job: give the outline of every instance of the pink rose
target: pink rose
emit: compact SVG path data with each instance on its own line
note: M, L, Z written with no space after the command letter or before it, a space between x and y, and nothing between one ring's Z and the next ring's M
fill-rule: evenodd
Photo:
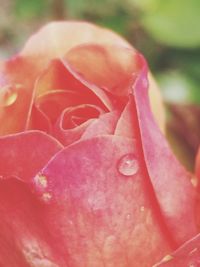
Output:
M22 51L10 60L1 63L0 74L1 89L0 94L0 178L0 266L12 267L150 267L177 248L183 243L197 234L195 215L196 188L192 185L190 176L179 163L171 151L167 142L156 123L150 109L148 93L148 67L142 55L123 39L111 31L84 22L58 22L47 25L29 39ZM162 114L162 108L158 93L150 77L150 91L154 98L154 112L158 121Z

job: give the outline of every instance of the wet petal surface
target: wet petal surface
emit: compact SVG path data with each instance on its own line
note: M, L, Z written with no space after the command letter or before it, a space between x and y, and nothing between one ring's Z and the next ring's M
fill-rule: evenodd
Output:
M81 261L84 267L101 266L104 264L111 266L131 266L134 260L134 266L148 266L161 256L165 251L169 251L168 239L160 222L150 194L148 185L145 180L145 174L142 167L142 163L135 144L131 139L111 136L106 136L87 140L73 145L65 149L56 156L45 168L40 171L40 175L46 177L47 181L46 187L41 187L34 183L34 189L41 200L47 203L46 210L44 217L47 225L51 230L54 238L59 240L61 247L65 249L63 257L67 259L70 266L79 266ZM137 172L122 173L120 166L121 161L125 156L134 153L138 166ZM57 214L56 221L52 218ZM156 250L159 245L160 251Z

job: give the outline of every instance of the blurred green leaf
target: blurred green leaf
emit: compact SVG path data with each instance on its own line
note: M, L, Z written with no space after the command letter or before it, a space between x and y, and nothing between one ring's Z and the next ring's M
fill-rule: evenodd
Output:
M98 24L111 29L121 34L125 33L127 29L126 30L126 26L125 19L121 16L122 17L117 17L113 16L115 17L109 17L101 20Z
M15 8L16 16L20 17L21 18L28 19L38 17L42 15L46 10L46 9L48 6L48 1L34 0L35 1L27 0L16 0L15 3Z
M200 0L166 0L168 1L160 0L141 0L140 8L143 8L142 22L147 31L159 42L170 46L186 48L192 48L200 46L200 32L199 28L200 22ZM132 0L137 3L139 1Z
M81 0L65 0L65 3L68 15L70 15L70 17L80 17L83 10L84 10L85 6L87 3L87 1Z
M165 56L168 57L168 65L172 68L182 69L182 70L195 79L196 79L199 84L200 84L200 49L198 50L187 51L181 50L175 50L171 53Z
M128 8L126 4L122 3L117 0L104 0L100 1L96 0L65 0L66 7L68 10L68 14L71 19L71 17L90 21L102 26L109 28L123 35L126 35L128 30L130 19L130 13L126 11ZM133 13L132 15L131 19L133 19Z

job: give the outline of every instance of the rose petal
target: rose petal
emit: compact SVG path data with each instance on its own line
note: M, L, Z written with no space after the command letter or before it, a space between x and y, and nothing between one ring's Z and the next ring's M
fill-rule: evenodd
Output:
M141 160L134 143L131 139L111 136L105 136L77 143L65 149L60 153L41 171L33 179L25 180L37 194L41 201L39 202L23 182L15 179L7 179L0 181L0 205L1 215L0 226L2 230L0 242L0 263L4 266L25 267L30 264L36 267L43 266L53 267L64 266L80 267L80 261L83 266L99 267L106 264L112 267L131 267L134 261L134 267L146 267L150 266L170 250L168 243L169 238L163 230L159 220L146 182ZM122 159L133 152L140 166L136 174L127 176L119 171L119 165ZM11 249L13 254L8 254ZM31 163L29 160L29 168Z
M104 109L107 109L106 106L110 109L112 107L111 102L106 94L99 88L86 82L73 71L67 62L63 63L62 61L58 60L53 60L48 66L41 74L37 81L36 87L35 89L36 97L49 93L56 90L63 90L72 91L76 94L78 94L77 99L83 103L89 104L89 103L97 105Z
M136 107L143 151L148 172L151 179L151 182L162 213L166 223L175 240L179 245L193 236L197 233L197 227L196 227L194 210L196 198L195 195L195 191L190 180L190 176L179 162L178 162L170 149L168 144L155 122L151 112L148 99L146 71L145 65L143 71L134 86L133 91L135 98ZM185 227L184 221L187 221L187 227Z
M164 266L169 267L196 267L200 266L200 234L197 235L188 241L179 248L176 251L169 255L166 255L161 262L153 266L154 267L160 267Z
M23 85L27 90L31 88L33 85L35 81L35 79L38 73L37 70L35 62L28 58L17 55L9 60L1 62L0 63L0 86L10 85L15 84L23 84Z
M158 214L151 197L151 189L146 182L145 173L143 166L143 162L137 150L136 144L133 140L123 137L109 136L105 136L83 141L66 148L56 156L33 180L33 187L41 200L47 203L43 216L47 229L49 229L51 236L60 247L59 251L70 266L79 267L80 263L84 266L100 266L104 265L123 267L132 267L134 261L134 267L145 267L150 266L163 255L169 252L169 246L170 238L163 227ZM127 169L123 170L123 158L134 154L138 167L127 174ZM38 175L41 175L46 178L46 187L38 186Z
M53 130L53 136L59 140L64 146L68 146L75 142L79 140L89 126L94 120L95 119L90 119L84 123L72 129L68 129L66 130L62 129L59 125L61 123L56 124Z
M80 125L88 120L93 118L97 118L102 114L105 112L98 107L94 105L86 104L81 104L83 105L78 105L75 107L70 107L66 108L62 114L60 123L63 130L71 129L76 127Z
M17 56L11 60L0 63L0 122L1 120L0 129L0 135L4 135L14 133L25 130L29 119L30 111L33 95L33 86L36 73L33 66L25 59L21 58Z
M114 134L117 135L126 137L133 138L137 140L140 140L140 135L137 127L138 125L136 114L135 105L133 100L132 97L129 97L129 100L123 111L120 116L116 126Z
M51 123L49 119L40 108L39 108L34 105L33 104L30 119L27 128L27 130L39 130L47 133L51 133L52 131L52 127Z
M80 97L80 95L75 92L71 91L63 90L53 90L37 98L35 102L38 107L43 111L50 120L54 124L58 118L61 114L64 109L82 104L82 100Z
M93 25L88 23L78 22L56 22L49 24L43 28L36 34L30 38L20 55L7 62L2 64L0 72L0 82L1 86L10 85L23 82L23 85L29 93L29 97L27 99L19 102L26 104L29 110L25 111L20 111L20 115L18 117L22 122L16 126L14 116L12 122L8 126L4 125L4 127L0 132L0 133L5 134L13 133L24 130L27 122L27 116L31 107L30 103L31 103L33 89L33 85L37 76L43 68L47 66L50 60L56 57L64 55L67 51L75 45L91 42L95 40L96 43L117 43L127 47L131 46L121 37L111 31ZM4 117L8 117L5 111L0 111L0 115L5 122ZM10 111L9 114L13 113L10 117L16 113ZM73 32L73 38L70 37ZM9 127L12 123L12 129Z
M0 226L0 265L6 267L10 266L15 267L25 267L29 266L38 267L54 267L67 266L66 260L58 258L57 245L51 237L43 222L43 206L31 192L25 183L16 179L6 179L4 180L0 180L0 209L1 213ZM27 167L31 168L31 161Z
M25 130L27 126L27 123L29 119L29 113L32 100L32 92L28 91L23 85L19 84L11 84L13 85L8 85L1 88L0 91L0 122L1 120L0 129L0 135L4 135L14 133Z
M25 180L35 175L50 159L57 152L62 149L62 145L56 140L52 137L42 132L36 131L31 131L18 134L6 136L0 138L0 177L5 179L6 177L15 176L20 177Z
M94 95L96 95L106 108L106 109L110 111L114 109L116 105L118 108L119 106L119 104L117 102L115 96L109 97L109 95L104 89L99 87L94 84L89 82L79 73L64 59L62 59L62 61L67 70L82 84L86 87L88 92L88 88Z
M86 45L78 46L72 49L66 54L65 58L70 65L86 80L93 84L110 92L114 95L121 96L127 96L129 92L128 90L130 87L130 83L134 81L137 77L141 67L140 57L138 55L133 49L129 49L122 46L112 45L106 45L102 46L94 44L90 44Z
M0 121L3 121L0 126L0 135L3 135L15 133L22 131L27 130L29 125L31 109L32 109L34 89L34 85L38 75L39 71L36 66L35 61L25 57L21 57L18 55L12 58L11 59L0 64ZM12 104L8 105L6 104L5 97L2 96L6 90L10 91L6 94L9 100L12 99ZM15 101L13 100L15 96Z
M97 119L96 119L92 122L90 124L84 132L82 136L81 135L81 140L87 139L102 135L113 134L118 120L119 119L119 115L117 111L113 111L115 112L106 113L102 115Z
M80 105L75 107L67 108L63 111L54 128L53 134L63 145L67 146L80 139L83 134L92 122L97 119L102 112L103 114L103 111L99 108L93 105ZM74 122L78 119L80 123L80 125Z
M126 47L130 47L130 44L120 36L107 29L101 27L95 26L89 23L83 22L53 22L48 24L42 28L34 35L28 40L24 48L21 53L22 56L37 57L41 60L43 65L53 58L59 57L65 54L68 50L77 45L90 42L102 44L102 43L117 44L122 45Z
M2 64L0 72L0 83L2 86L23 82L23 86L30 92L30 98L25 103L31 103L33 86L37 76L49 63L53 59L58 56L62 56L73 47L82 44L87 44L89 43L107 45L107 44L125 47L134 50L124 39L111 31L93 25L88 23L78 22L54 22L56 23L51 23L42 28L39 32L32 36L25 46L21 54L14 58ZM101 92L98 92L99 89L94 86L85 83L84 84L94 91L97 90L96 94L103 100L110 111L113 107L109 101L104 99L107 96ZM77 40L74 35L74 30L77 34ZM159 113L163 113L163 108L161 108ZM24 114L30 115L30 112L24 112ZM160 101L156 102L156 106L160 104ZM73 38L71 38L71 34L73 31ZM40 54L45 54L42 56L37 57ZM75 78L79 78L77 74ZM32 108L30 104L28 108ZM14 132L18 132L17 128ZM12 131L4 133L12 133ZM53 36L57 38L51 38ZM156 90L150 90L151 92ZM68 41L63 41L65 39ZM161 123L163 128L162 121ZM156 116L157 118L157 111Z

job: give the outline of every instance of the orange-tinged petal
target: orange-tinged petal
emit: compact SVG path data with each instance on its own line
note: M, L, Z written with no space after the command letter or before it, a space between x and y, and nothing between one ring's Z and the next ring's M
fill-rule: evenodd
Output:
M14 83L22 83L25 88L29 91L30 95L29 100L25 101L30 105L29 111L23 113L30 115L32 94L34 88L34 84L41 72L49 65L50 61L57 57L61 57L71 50L76 50L76 46L91 44L101 45L103 51L107 45L112 45L132 50L132 54L136 53L133 47L121 37L111 31L93 25L88 23L80 22L55 22L47 25L31 37L20 54L16 57L7 62L2 64L0 76L0 82L2 86ZM117 69L117 72L123 75L113 75L112 71L108 73L106 81L105 79L106 75L104 75L104 82L105 88L113 85L113 89L119 94L121 94L129 81L129 77L126 76L126 71L131 72L130 66L132 61L132 66L139 61L131 58L130 59L127 52L127 57L124 53L115 54L116 59L120 59L122 68L114 68L114 64L116 61L112 59L109 65L112 66L114 73ZM160 97L158 97L157 90L154 90L154 83L150 81L150 97L153 99L152 104L153 110L155 110L155 115L161 126L160 126L163 130L163 108L160 102ZM104 104L110 109L112 109L112 104L107 100L105 100L105 95L97 88L95 84L88 83L77 74L75 70L74 72L68 63L64 65L72 75L90 89L103 99ZM44 86L40 86L40 90L36 89L36 96L42 89L42 92L47 91L46 86L44 82ZM49 85L53 79L54 74L50 72L48 75ZM68 78L59 76L60 83ZM121 84L112 84L110 80L115 81L123 83ZM101 72L99 77L95 77L95 82L102 78ZM10 133L19 131L17 129L11 129ZM87 52L87 57L91 59L91 52L89 52L89 56ZM132 80L135 74L130 72ZM23 118L27 121L26 126L30 118ZM60 69L56 69L60 74ZM9 133L6 129L4 133ZM113 57L107 56L108 59ZM154 108L159 105L159 108ZM98 56L98 63L99 61L99 54ZM110 51L111 54L114 51ZM122 79L118 79L121 76ZM124 76L124 81L122 80Z
M33 89L37 73L35 69L35 65L25 58L17 56L4 62L0 65L0 122L0 135L4 135L26 130L27 126L30 116L30 111L32 106L33 94Z
M48 24L42 28L34 35L29 39L21 53L22 56L39 57L42 59L43 64L48 61L54 58L63 56L66 52L75 46L86 43L109 44L117 44L122 45L128 47L132 46L124 39L115 33L110 30L100 27L94 25L89 23L83 22L53 22Z
M118 96L127 96L129 92L128 91L131 82L133 82L137 77L141 67L142 63L140 60L139 54L132 49L120 46L114 45L106 45L102 46L93 44L78 46L70 50L66 55L64 59L86 80L111 93Z
M28 90L24 86L23 84L8 84L1 88L0 89L0 135L4 135L18 132L23 131L26 129L27 123L29 119L30 112L30 108L32 103L32 92Z
M81 95L75 92L66 90L53 90L48 93L44 94L37 98L35 102L38 107L45 113L52 123L55 123L58 118L61 114L64 109L73 107L82 104L82 102Z
M77 101L84 103L92 103L97 105L105 109L106 109L107 105L110 109L112 106L111 102L107 95L99 88L92 84L90 84L81 77L75 72L67 62L64 63L60 60L53 60L41 73L37 80L35 88L36 102L37 98L46 94L51 93L51 91L55 91L64 90L72 92L71 98L74 99L77 95Z
M132 49L114 45L106 45L102 46L94 44L88 44L86 45L78 46L70 50L66 55L64 61L66 60L74 70L80 74L84 79L111 93L113 95L122 96L126 96L130 93L129 90L130 86L137 78L144 64L144 60L139 53ZM165 112L160 92L158 86L155 81L151 73L148 74L149 84L149 95L151 103L151 107L157 122L162 131L165 132Z

